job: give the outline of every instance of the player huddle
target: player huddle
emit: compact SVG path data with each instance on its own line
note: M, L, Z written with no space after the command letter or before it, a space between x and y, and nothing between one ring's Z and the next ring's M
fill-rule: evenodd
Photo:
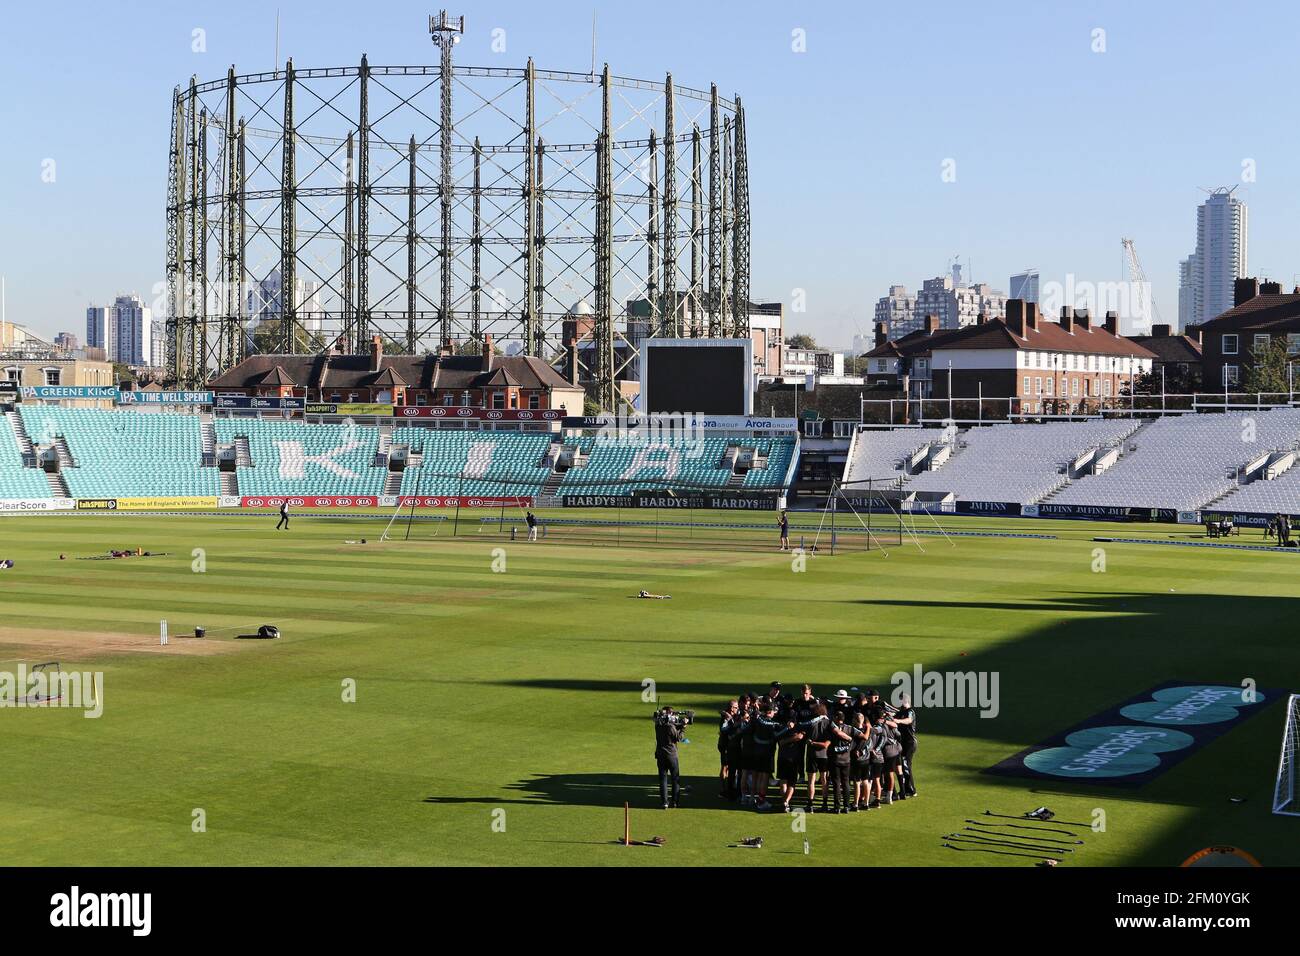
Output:
M774 808L767 795L773 782L779 787L780 809L789 813L800 783L806 782L805 812L814 812L819 793L821 812L847 813L877 808L916 795L912 766L916 745L916 713L907 695L902 695L895 709L872 690L856 691L856 697L843 689L824 701L816 697L811 686L804 683L798 696L783 694L780 682L773 682L764 696L745 694L729 702L720 715L718 746L724 797L761 811Z

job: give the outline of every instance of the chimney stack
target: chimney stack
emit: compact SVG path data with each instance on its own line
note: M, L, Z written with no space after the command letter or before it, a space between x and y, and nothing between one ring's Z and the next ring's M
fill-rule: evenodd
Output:
M981 326L987 324L988 318L985 312L981 310L977 315L976 321L976 325Z
M371 372L377 372L381 370L383 355L383 351L382 338L378 335L372 336L371 347Z
M575 337L570 337L567 343L569 378L570 384L576 387L579 383L578 346L578 339Z
M1074 328L1074 311L1068 307L1063 306L1060 310L1058 322L1061 328L1069 334L1073 334Z
M881 322L875 324L874 346L878 347L884 344L888 339L885 323Z
M1025 302L1023 307L1024 317L1024 323L1027 330L1032 330L1037 331L1039 327L1039 305L1035 302Z
M1203 344L1202 339L1202 328L1198 325L1190 325L1185 328L1183 334L1195 341L1199 344Z
M1260 284L1257 278L1244 277L1235 279L1233 301L1234 307L1251 300L1260 294Z
M1024 337L1025 333L1024 315L1025 305L1024 301L1020 299L1008 299L1005 308L1005 321L1008 328L1015 336Z
M1268 281L1260 284L1259 291L1259 295L1281 295L1281 290L1280 282L1272 281Z
M1076 331L1086 332L1091 330L1091 317L1090 312L1087 308L1073 311L1073 323Z
M483 338L482 353L484 371L490 371L492 367L493 353L493 343L491 333L485 333Z
M1153 324L1151 327L1151 336L1161 338L1171 336L1171 326L1168 324Z
M1118 336L1118 316L1117 312L1112 310L1106 312L1103 326L1105 331L1113 335Z
M925 317L925 327L927 335L933 335L939 331L939 320L937 316L932 314L930 314Z

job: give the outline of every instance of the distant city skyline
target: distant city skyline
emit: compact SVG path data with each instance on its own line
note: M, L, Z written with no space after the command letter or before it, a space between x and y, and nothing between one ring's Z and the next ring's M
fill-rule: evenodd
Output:
M1286 87L1274 75L1300 33L1300 10L1279 2L1244 2L1231 9L1233 22L1265 24L1246 45L1226 44L1205 25L1222 20L1220 6L1191 0L1177 11L1104 0L1076 10L1025 3L1003 18L959 2L883 10L838 5L803 9L759 1L744 10L667 0L654 16L628 4L596 3L596 60L619 74L704 84L742 95L747 108L753 236L752 298L787 303L786 328L838 347L871 333L874 303L892 282L938 274L956 249L971 257L973 275L998 287L1032 260L1045 287L1071 275L1098 282L1122 278L1121 235L1135 238L1157 303L1167 318L1178 313L1180 265L1189 255L1201 185L1231 185L1251 208L1249 272L1291 286L1300 272L1300 174L1291 159L1300 148ZM0 154L0 274L7 277L7 318L47 338L73 327L100 289L135 288L156 311L164 281L168 101L177 83L221 78L232 62L240 72L273 69L291 55L299 68L355 64L364 52L376 63L436 63L423 9L371 7L362 18L342 0L281 4L277 57L275 9L242 0L194 11L154 0L120 9L73 3L65 27L52 31L45 9L21 5L8 11L0 49L3 122L24 132ZM559 2L542 7L514 0L465 8L467 30L456 57L466 65L521 67L531 55L543 67L586 71L592 63L592 5ZM101 52L122 45L147 52L122 66ZM1233 83L1206 83L1207 63ZM927 69L915 69L918 45L927 49ZM1206 124L1210 115L1232 116L1233 122ZM114 148L87 151L86 142L110 143Z

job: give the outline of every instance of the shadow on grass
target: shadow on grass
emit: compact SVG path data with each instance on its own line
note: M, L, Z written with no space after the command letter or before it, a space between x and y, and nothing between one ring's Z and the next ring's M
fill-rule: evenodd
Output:
M879 597L840 602L883 611L897 609L923 623L927 632L950 622L946 653L927 656L928 638L918 638L914 651L888 651L891 659L877 674L847 674L840 680L889 692L893 673L914 671L999 675L997 716L981 719L978 707L926 707L919 710L918 778L923 782L931 751L927 738L944 737L971 740L988 758L947 763L945 770L988 790L989 808L1023 812L1022 801L1074 798L1182 807L1178 822L1147 834L1134 851L1132 863L1172 865L1208 843L1237 840L1251 852L1278 844L1277 818L1270 818L1269 804L1281 731L1281 704L1276 700L1141 787L1110 787L1065 780L1000 778L984 773L988 766L1166 681L1236 685L1249 678L1260 688L1300 689L1300 658L1295 652L1296 597L1135 590L1127 589L1098 594L1065 589L1026 591L1021 598L997 595L985 600L901 600ZM774 674L763 657L751 668L738 661L736 681L659 681L661 699L700 711L699 742L711 750L714 708L743 690L762 692L774 676L792 690L807 676L782 663ZM583 802L617 806L626 798L618 793L655 793L656 778L591 775L534 779L518 786L526 802ZM573 677L496 681L502 687L587 694L627 693L636 681ZM882 651L870 649L872 616L868 610L863 621L838 633L838 643L862 641L869 668L881 668ZM950 650L968 627L976 649L968 654ZM698 805L715 803L715 784L706 781ZM990 640L989 627L1007 626L1007 637ZM808 667L824 675L827 667L812 653ZM1038 623L1008 610L1050 616ZM891 632L900 629L895 614L882 622ZM805 635L793 635L787 645L797 650ZM829 694L829 684L813 679L819 694ZM1229 804L1237 794L1247 796L1246 804ZM1218 582L1226 592L1234 586L1231 579ZM1297 853L1277 849L1279 859Z
M504 804L565 805L621 808L625 802L634 808L659 807L659 783L657 774L613 774L566 774L540 775L509 785L505 789L513 795L471 796L428 796L422 802L443 805L469 804L498 805ZM717 809L736 806L718 795L718 781L716 777L698 776L691 777L683 776L681 780L683 787L682 808Z

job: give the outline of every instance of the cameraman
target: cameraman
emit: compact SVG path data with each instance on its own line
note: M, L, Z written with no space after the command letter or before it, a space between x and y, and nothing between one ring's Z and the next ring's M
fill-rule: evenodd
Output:
M690 723L691 713L677 714L666 704L655 716L656 746L655 754L658 771L662 809L675 808L679 805L680 787L680 773L677 749L677 744L684 739L684 727ZM669 778L672 786L671 805L669 799Z

